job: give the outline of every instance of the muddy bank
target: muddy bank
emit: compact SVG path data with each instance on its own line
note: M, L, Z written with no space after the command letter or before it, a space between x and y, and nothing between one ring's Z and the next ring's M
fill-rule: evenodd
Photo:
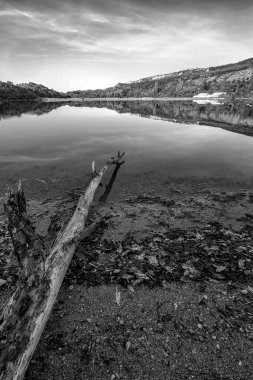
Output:
M26 375L26 379L168 379L250 379L253 375L252 359L253 355L253 290L252 286L253 224L253 189L250 184L242 188L242 183L194 180L170 179L169 183L161 184L159 188L146 187L145 191L131 192L111 198L112 192L104 203L102 187L98 193L88 222L105 215L109 217L105 224L101 224L92 238L81 243L75 255L64 281L59 297ZM64 198L52 201L51 197L29 201L29 213L38 231L51 244L72 213L81 191L79 187L65 193ZM4 226L2 214L0 240L1 280L2 302L6 299L15 285L18 268L11 252L10 240Z

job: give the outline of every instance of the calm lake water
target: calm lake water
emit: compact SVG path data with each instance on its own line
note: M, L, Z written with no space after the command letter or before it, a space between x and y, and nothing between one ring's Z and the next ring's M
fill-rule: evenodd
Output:
M15 182L18 178L22 178L34 184L38 192L38 186L47 186L46 192L50 186L67 189L88 181L92 159L95 160L98 169L118 150L126 152L126 162L120 171L120 181L135 187L141 180L148 182L165 181L172 177L193 177L239 179L253 179L253 115L251 106L242 105L198 105L191 102L112 102L99 102L73 103L20 104L0 108L0 167L1 193L5 190L6 184Z

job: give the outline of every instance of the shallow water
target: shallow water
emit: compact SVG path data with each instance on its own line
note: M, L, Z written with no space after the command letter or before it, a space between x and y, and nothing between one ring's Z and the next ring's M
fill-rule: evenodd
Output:
M126 185L129 180L132 185L145 177L151 182L159 178L164 181L171 177L194 177L240 179L253 179L253 138L251 134L253 119L250 109L245 111L245 106L240 114L233 109L222 106L196 106L191 103L179 102L112 102L75 103L39 106L35 105L18 105L18 110L5 110L0 121L0 166L1 192L7 183L21 178L41 183L48 182L55 184L64 182L67 189L76 177L75 185L90 172L90 163L95 159L98 168L112 155L118 150L126 152L126 162L121 171L121 176ZM225 118L234 121L229 124L210 126L195 124L196 120L209 123L220 118ZM237 127L241 123L241 130L237 133L218 127L220 126L230 129L235 126L234 118L237 118ZM247 131L243 130L246 125Z

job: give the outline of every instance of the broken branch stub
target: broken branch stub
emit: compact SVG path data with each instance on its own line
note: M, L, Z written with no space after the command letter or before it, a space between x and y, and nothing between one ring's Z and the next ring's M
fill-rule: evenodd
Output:
M16 193L11 188L5 197L4 206L7 222L8 229L13 245L15 254L21 267L21 276L24 278L28 278L34 270L35 260L38 256L41 257L44 249L42 241L40 237L36 235L33 227L26 213L26 202L21 181L19 181Z

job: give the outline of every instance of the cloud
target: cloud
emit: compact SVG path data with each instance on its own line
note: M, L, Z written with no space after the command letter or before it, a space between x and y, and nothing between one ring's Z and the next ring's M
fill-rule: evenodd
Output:
M81 69L82 61L84 73L89 66L89 76L93 74L88 63L96 63L96 72L94 67L94 77L103 71L103 83L116 80L137 79L143 76L173 71L188 67L225 63L246 58L251 54L253 41L253 5L251 0L232 1L180 0L102 0L46 0L42 1L28 0L0 0L0 52L2 60L1 71L6 77L9 72L8 66L13 67L14 78L21 76L25 66L33 66L40 73L44 67L51 67L57 63L59 72L66 73L66 66L63 62L72 62L73 72ZM18 62L21 57L23 63L19 67ZM121 68L121 63L126 65L125 69Z
M97 13L114 15L125 14L138 11L143 12L150 10L154 13L159 12L177 12L196 13L203 14L203 13L236 12L242 10L247 10L252 7L252 0L243 0L239 1L233 0L180 0L108 0L45 0L41 1L29 0L2 0L0 3L3 7L13 7L26 9L30 9L34 11L45 12L68 12L72 9L83 10L93 10Z
M75 10L67 14L60 12L56 15L52 16L48 14L35 11L21 11L14 8L3 11L6 16L0 27L1 33L0 41L2 42L0 50L8 49L13 53L19 55L19 50L32 51L37 55L45 50L53 56L58 55L61 51L67 57L72 53L89 55L92 52L97 55L103 55L107 53L114 55L121 51L123 52L130 47L128 42L122 46L122 38L131 39L137 37L136 44L138 39L138 35L149 34L149 28L136 17L135 20L126 16L104 15L97 14L93 11L79 12ZM14 44L14 50L10 47Z

